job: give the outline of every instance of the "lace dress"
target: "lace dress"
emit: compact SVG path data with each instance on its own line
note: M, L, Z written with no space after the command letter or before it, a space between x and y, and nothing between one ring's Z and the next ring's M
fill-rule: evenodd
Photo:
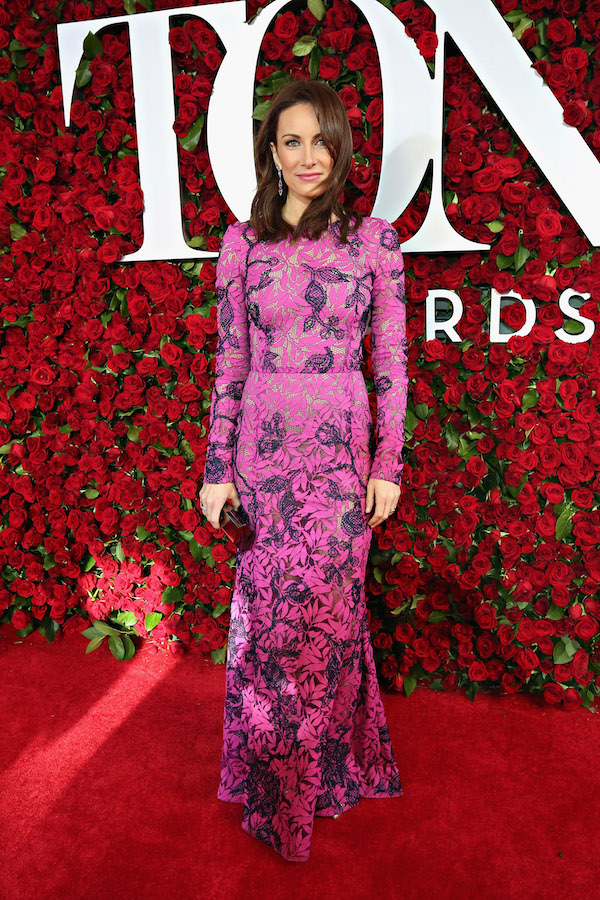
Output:
M338 220L316 240L258 242L249 222L235 222L224 233L216 275L218 343L204 482L234 482L256 538L251 549L237 551L226 665L226 691L219 799L243 803L242 827L290 861L307 861L315 816L333 816L357 804L361 797L400 797L403 793L378 685L366 613L364 583L372 533L364 507L369 476L400 484L408 383L403 259L396 230L382 218L366 217L347 245L340 242ZM372 355L377 401L377 445L362 368L363 338L370 323L372 334Z

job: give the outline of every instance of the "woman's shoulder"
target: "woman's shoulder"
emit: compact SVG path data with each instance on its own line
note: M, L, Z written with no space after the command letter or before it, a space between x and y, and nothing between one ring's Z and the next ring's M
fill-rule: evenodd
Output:
M359 231L367 243L371 246L374 251L378 251L382 247L389 250L395 249L400 250L400 244L397 231L393 225L385 218L373 216L363 216Z

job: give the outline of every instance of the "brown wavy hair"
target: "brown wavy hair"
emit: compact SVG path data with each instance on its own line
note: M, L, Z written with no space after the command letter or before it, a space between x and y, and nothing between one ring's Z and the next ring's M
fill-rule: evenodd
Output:
M356 231L362 221L362 215L354 210L347 211L340 203L339 198L351 168L353 151L352 133L345 106L336 91L329 85L315 79L296 79L287 83L274 94L267 113L261 124L254 141L255 164L258 188L252 202L250 221L258 240L266 241L282 239L288 237L294 244L299 237L318 238L325 229L329 227L331 215L335 214L340 219L340 240L346 244L351 216L353 220L352 231ZM277 147L277 130L281 111L299 103L307 103L311 105L319 122L322 139L333 160L332 169L323 183L325 189L308 204L296 226L284 221L282 210L288 191L284 180L282 197L278 193L278 174L270 147L270 141Z

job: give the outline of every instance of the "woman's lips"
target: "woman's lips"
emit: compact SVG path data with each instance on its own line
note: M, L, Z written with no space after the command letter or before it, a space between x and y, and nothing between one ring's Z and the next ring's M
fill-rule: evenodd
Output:
M298 177L304 180L309 181L315 180L319 177L321 173L313 173L309 175L298 175Z

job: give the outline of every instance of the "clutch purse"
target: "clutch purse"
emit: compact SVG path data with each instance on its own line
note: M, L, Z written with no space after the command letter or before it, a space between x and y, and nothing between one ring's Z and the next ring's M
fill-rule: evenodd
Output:
M240 549L247 550L252 546L254 538L254 532L250 524L248 515L241 502L237 511L227 499L222 509L219 522L219 527L223 529L228 536Z

